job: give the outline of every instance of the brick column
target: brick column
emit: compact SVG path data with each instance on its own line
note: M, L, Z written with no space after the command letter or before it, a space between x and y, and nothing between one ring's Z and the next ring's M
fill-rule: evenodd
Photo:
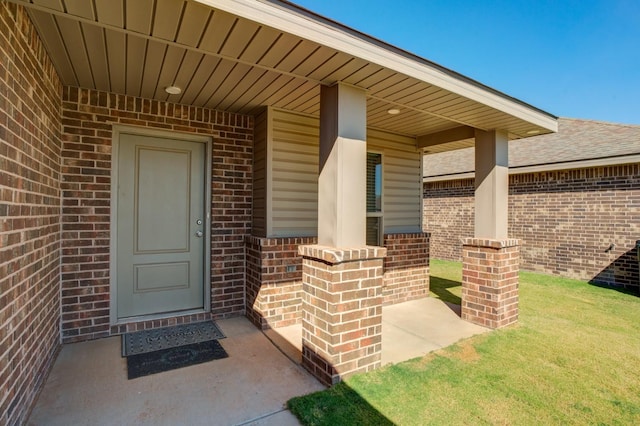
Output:
M303 257L303 341L303 366L318 378L324 384L333 385L351 374L373 370L381 366L382 303L383 259L386 254L386 248L370 247L342 249L323 246L299 246L299 252Z
M468 238L463 240L463 264L461 317L465 320L483 326L495 329L504 327L518 321L518 296L519 249L520 241L516 239L493 240L489 239Z

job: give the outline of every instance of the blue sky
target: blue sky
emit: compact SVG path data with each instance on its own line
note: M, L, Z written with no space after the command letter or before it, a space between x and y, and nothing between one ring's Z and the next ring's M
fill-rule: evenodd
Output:
M640 125L640 0L406 0L292 0L299 5L430 60L558 116L599 120Z

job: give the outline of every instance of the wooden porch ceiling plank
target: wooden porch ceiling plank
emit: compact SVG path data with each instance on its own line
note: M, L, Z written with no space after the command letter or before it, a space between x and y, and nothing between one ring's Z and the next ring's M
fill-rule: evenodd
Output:
M298 41L298 39L288 34L283 33L279 33L277 40L272 44L258 62L258 64L273 70L275 70L276 65L294 49Z
M55 18L67 51L72 65L75 71L79 85L83 87L94 87L94 82L87 53L87 48L84 42L84 37L79 22L66 17L59 16Z
M330 83L338 81L346 81L348 77L353 75L367 66L366 62L357 58L347 55L341 52L334 58L337 61L344 58L344 62L340 65L334 68L325 69L322 67L309 76L326 83ZM327 67L331 65L327 63Z
M211 98L205 103L213 105L213 109L219 109L218 106L237 85L242 81L243 77L247 75L251 68L245 64L233 63L233 67L231 71L226 74Z
M433 96L443 89L424 83L414 90L409 90L405 92L392 94L383 98L390 102L395 102L406 105L411 108L418 108L418 104L424 99Z
M405 78L386 87L379 90L370 90L370 94L371 93L379 97L385 98L389 96L395 95L400 98L406 94L411 94L416 92L423 88L420 84L413 79Z
M177 35L184 8L188 7L189 3L179 2L172 0L156 0L156 10L151 35L160 39L172 41L176 40Z
M211 69L212 72L202 88L194 102L198 105L210 107L218 102L219 102L218 93L224 81L234 68L236 64L234 62L220 59L215 68Z
M188 83L183 86L178 86L183 88L182 96L179 102L187 105L193 104L196 99L201 96L205 86L215 72L221 61L219 58L203 54L194 72L190 76ZM199 102L195 102L195 105L201 106L204 102L204 100Z
M95 26L84 24L81 24L86 44L90 67L92 71L96 89L104 91L110 91L111 87L110 83L108 63L107 59L106 42L103 29Z
M154 98L164 100L168 99L169 95L165 92L164 88L174 84L180 65L182 62L186 53L186 50L169 45L166 50L163 60L157 85Z
M253 111L257 108L264 105L270 105L267 101L268 99L284 87L288 85L290 81L294 80L294 78L286 75L278 75L273 81L238 110L238 112L247 114Z
M248 71L233 89L228 92L217 105L217 108L224 110L233 110L232 105L246 93L252 89L256 83L265 72L264 70L252 67L248 67Z
M105 30L105 37L107 49L107 56L109 73L110 85L112 91L119 93L125 93L126 83L125 75L122 70L126 69L126 34L109 30Z
M95 11L93 7L93 2L84 0L64 0L64 6L67 12L73 15L82 17L87 19L94 20L96 15Z
M253 63L259 61L277 40L281 33L269 27L263 27L265 26L259 28L257 32L253 38L242 53L240 57L241 60Z
M208 24L199 22L199 26L207 24L198 30L198 40L191 43L201 42L198 46L188 43L191 47L197 47L207 52L218 54L227 36L235 24L236 18L232 15L225 12L216 10L210 18ZM182 22L180 32L190 33L192 30L186 28L190 21L197 18L188 18L185 12L185 17ZM195 38L195 35L188 38L181 38L179 34L178 43L183 44L191 38ZM201 9L193 9L193 13L198 13L202 16L203 14L212 12L197 11ZM192 2L188 4L194 5ZM191 10L188 7L187 11Z
M275 67L277 70L283 70L298 75L293 71L297 68L313 54L320 47L316 43L312 43L305 40L301 40L295 46Z
M368 94L371 94L371 89L374 87L379 87L380 84L392 77L392 81L398 81L397 78L398 74L394 71L382 68L371 74L366 76L354 84L357 86L364 88L368 90Z
M64 42L56 24L54 16L34 9L30 9L29 14L32 20L36 22L48 51L52 54L56 68L60 74L63 81L67 82L71 85L78 86L78 80L65 47Z
M257 69L262 72L252 83L248 89L236 99L232 102L229 108L234 111L247 111L245 108L250 102L266 90L280 75L276 73Z
M259 30L260 26L252 21L244 20L237 20L232 30L218 53L227 56L235 58L240 58L245 49L247 48L251 41Z
M282 108L295 111L300 111L304 109L303 105L311 103L319 102L319 98L320 94L319 85L313 85L308 91L294 99Z
M181 104L182 100L186 93L186 89L190 83L193 76L201 62L204 56L203 54L192 51L186 51L181 63L178 68L175 78L172 84L181 88L184 90L182 94L170 99L177 99Z
M110 0L94 0L96 6L97 20L105 25L121 28L124 28L124 13L123 2Z
M132 31L148 35L151 34L154 8L154 0L138 0L134 1L126 1L126 11L125 15L126 19L126 28Z
M293 72L300 75L307 76L320 67L334 56L336 53L333 49L325 48L321 47L314 52L295 68Z
M34 4L59 11L64 11L64 8L62 0L32 0ZM27 0L25 0L25 4L26 3L30 2Z
M291 102L303 95L309 90L312 90L315 86L313 83L302 80L297 80L293 79L284 90L271 97L266 103L267 105L271 105L278 108L284 108ZM282 95L284 91L286 94Z
M142 38L127 36L126 77L126 92L134 95L135 96L140 96L144 66L147 48L147 40Z
M149 41L147 48L147 52L142 79L141 92L141 96L147 98L153 98L155 94L167 47L164 43L156 41Z

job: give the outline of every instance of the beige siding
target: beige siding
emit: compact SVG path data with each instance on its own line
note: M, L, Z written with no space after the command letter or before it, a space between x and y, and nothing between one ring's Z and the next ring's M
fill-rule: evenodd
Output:
M267 194L267 168L267 155L268 123L268 114L266 109L255 117L254 138L253 177L253 206L252 229L252 235L266 237L267 232L266 228Z
M270 201L271 221L267 219L266 232L269 237L305 236L317 236L317 220L319 128L319 122L317 118L270 108L272 132L270 166L266 169L271 181ZM384 227L386 233L409 232L421 232L421 157L415 146L415 139L370 129L368 129L368 150L383 153L383 199ZM253 203L259 203L258 199Z
M272 161L271 165L272 179L272 188L271 199L272 203L270 236L278 237L295 236L317 236L318 186L319 137L319 123L316 118L272 109L273 113Z
M385 233L415 232L421 232L421 208L422 197L421 188L422 184L421 161L421 156L415 145L415 139L376 130L369 129L367 135L369 151L383 153L383 217Z

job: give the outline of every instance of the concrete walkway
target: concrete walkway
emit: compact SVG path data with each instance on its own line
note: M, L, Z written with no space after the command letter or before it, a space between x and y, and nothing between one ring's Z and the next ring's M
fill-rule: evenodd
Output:
M298 425L297 419L283 407L286 401L292 397L324 389L322 385L299 366L289 360L258 330L245 317L217 321L227 338L220 342L230 356L227 358L127 381L126 360L120 356L120 338L116 337L64 346L55 364L29 420L28 425L283 425Z
M489 329L464 321L460 317L460 306L452 305L435 298L425 298L394 305L383 307L382 324L382 365L397 363L421 356L433 351L450 345L460 340L471 336L489 331ZM294 325L273 330L266 331L267 336L290 358L301 364L302 336L302 325Z
M120 356L120 338L116 337L64 346L55 364L29 420L28 425L275 425L281 426L298 425L297 419L283 407L288 399L325 388L298 365L301 361L301 324L261 333L245 317L217 321L226 336L221 342L228 354L228 358L127 381L126 360ZM437 349L451 345L459 340L489 330L461 320L457 308L432 297L383 308L383 343L382 364L395 363L421 356Z

